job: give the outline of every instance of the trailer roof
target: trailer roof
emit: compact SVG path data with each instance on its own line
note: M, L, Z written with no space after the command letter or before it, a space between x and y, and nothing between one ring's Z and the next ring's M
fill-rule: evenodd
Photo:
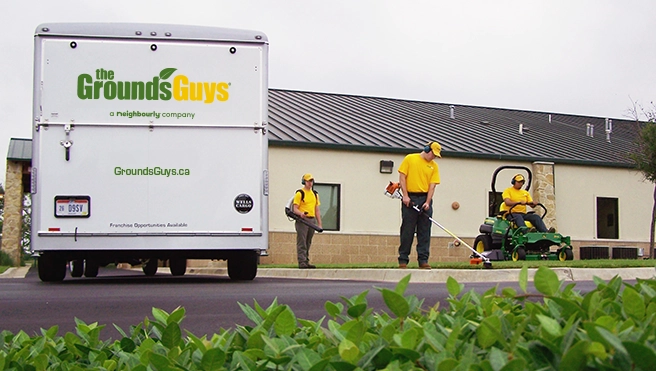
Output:
M58 36L63 37L67 36L132 39L153 40L185 40L208 41L225 41L259 43L268 43L268 39L264 32L215 27L160 24L132 23L45 23L36 27L35 36Z

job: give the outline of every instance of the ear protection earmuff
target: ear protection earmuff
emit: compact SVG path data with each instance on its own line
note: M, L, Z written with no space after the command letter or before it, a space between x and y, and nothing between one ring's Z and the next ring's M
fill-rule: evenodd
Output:
M305 185L306 181L305 182L304 176L302 176L301 183L303 185Z
M423 151L427 153L431 152L431 146L434 142L432 141L430 142L424 147Z

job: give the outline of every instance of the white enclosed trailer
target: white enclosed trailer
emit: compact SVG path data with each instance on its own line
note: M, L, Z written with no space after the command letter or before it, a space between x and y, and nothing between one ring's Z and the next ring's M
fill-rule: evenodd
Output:
M184 275L188 259L227 259L228 273L231 279L251 280L256 276L259 257L268 249L268 137L267 132L268 72L268 39L262 32L218 28L147 24L110 24L55 23L38 25L35 35L32 184L32 250L38 254L38 274L43 281L61 281L70 265L71 276L97 276L99 266L118 262L142 263L146 275L155 275L159 261L168 261L173 275Z

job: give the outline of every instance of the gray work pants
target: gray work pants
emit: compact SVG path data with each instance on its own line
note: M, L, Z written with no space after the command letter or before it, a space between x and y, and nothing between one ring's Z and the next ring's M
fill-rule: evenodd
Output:
M297 234L297 238L296 243L298 264L309 264L309 251L315 231L314 229L303 223L299 221L295 221L295 227ZM306 218L305 220L316 225L316 219L312 218Z

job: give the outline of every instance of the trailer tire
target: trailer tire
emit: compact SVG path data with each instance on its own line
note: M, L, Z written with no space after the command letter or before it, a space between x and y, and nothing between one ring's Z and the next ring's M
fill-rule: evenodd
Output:
M97 276L99 272L99 263L96 261L92 259L86 259L85 262L84 269L84 273L85 277L92 278L97 277Z
M171 274L174 276L182 276L186 273L187 263L187 259L185 258L171 258L170 260L169 258L169 263Z
M227 264L228 276L233 280L253 280L257 274L257 269L259 254L255 251L244 251L236 254L228 259Z
M37 264L39 277L43 282L58 282L63 281L66 275L66 260L57 256L53 254L44 254L39 256Z
M143 271L146 276L153 276L157 273L158 267L158 259L149 259L142 267Z
M71 277L82 277L84 273L84 260L80 259L75 259L77 260L72 260L70 263L70 273Z

